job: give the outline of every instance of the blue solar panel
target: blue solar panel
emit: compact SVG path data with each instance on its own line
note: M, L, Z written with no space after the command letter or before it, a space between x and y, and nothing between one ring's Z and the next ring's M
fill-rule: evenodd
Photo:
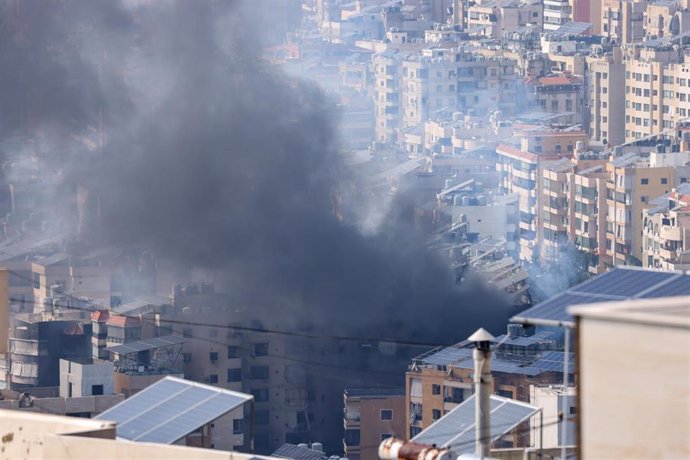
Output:
M416 442L444 447L452 447L458 453L468 452L474 450L475 428L475 395L472 396L416 436L412 440ZM492 440L496 440L536 413L539 409L530 405L499 396L491 395L490 403L491 413L490 427Z
M592 278L569 290L571 292L580 292L592 294L615 296L623 298L630 298L658 284L678 276L679 274L670 272L649 271L634 269L617 269Z
M514 316L510 321L522 323L548 324L553 323L571 323L575 320L567 311L568 306L592 303L597 303L637 298L646 298L669 297L684 295L690 295L690 276L679 273L627 268L616 268L584 282L560 294Z
M171 377L166 378L150 386L96 417L97 419L117 421L117 436L129 440L170 444L247 402L252 396Z

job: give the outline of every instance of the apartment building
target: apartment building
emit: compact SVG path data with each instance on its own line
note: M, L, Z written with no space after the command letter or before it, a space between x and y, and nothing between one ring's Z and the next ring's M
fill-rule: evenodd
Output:
M405 390L401 388L365 389L351 388L344 391L344 433L343 445L346 459L355 460L375 459L378 455L378 448L382 440L392 437L404 438L406 426L405 419Z
M607 164L608 177L607 182L607 224L605 265L610 266L629 264L642 265L643 210L651 207L651 200L667 193L675 186L677 172L674 166L657 166L658 161L655 155L642 155L633 152L614 159Z
M537 233L541 233L541 251L539 255L540 259L552 262L558 261L561 252L568 246L569 240L569 205L568 174L574 172L575 166L568 157L545 163L542 170L542 193L540 210L541 214L541 227Z
M679 123L690 116L690 66L680 48L671 46L652 45L638 47L626 58L626 99L625 132L626 142L672 130L679 127Z
M406 409L407 435L412 438L473 394L473 379L474 365L472 357L473 345L466 341L450 347L434 349L414 359L406 375ZM508 334L497 337L495 341L502 344L496 347L492 356L492 385L491 392L497 395L526 402L530 401L529 384L537 384L560 383L562 379L564 353L556 351L558 344L551 332L535 332L534 328L524 328L519 325L509 325ZM528 436L512 436L508 441L514 445L524 445L529 441Z
M644 34L644 14L648 4L647 0L601 0L601 34L611 40L615 40L618 45L626 45L642 41Z
M673 1L661 1L651 2L648 4L644 13L643 22L646 39L654 39L676 35L687 32L690 25L690 3L686 0L677 0Z
M616 46L612 51L602 55L586 57L589 86L588 90L589 100L589 132L591 140L613 145L618 145L625 142L625 110L626 92L625 65L622 50Z
M555 160L573 157L577 143L582 141L581 150L587 143L587 134L580 130L552 130L531 128L520 134L520 145L499 144L496 150L498 156L497 167L499 174L499 188L502 193L517 193L520 213L519 220L519 256L520 260L533 261L541 255L539 249L544 237L543 216L542 211L544 198L543 191L543 169Z
M567 174L567 178L569 194L568 199L568 237L578 250L593 255L595 264L588 268L597 274L604 269L600 255L604 254L606 249L607 209L606 199L607 193L607 181L608 175L606 169L607 159L601 155L593 152L583 152L576 156L574 171Z
M543 28L545 32L550 31L555 31L564 24L572 20L572 0L544 0L544 12L543 10L544 19Z
M467 6L466 11L467 33L476 38L500 39L504 32L516 30L529 24L535 25L540 31L545 18L545 8L540 1L528 0L505 2L497 2L490 0L483 0Z
M643 266L651 268L658 268L666 270L690 270L690 185L685 183L680 185L670 193L652 201L653 207L643 211Z
M529 91L528 96L528 106L535 110L553 114L559 114L565 112L572 112L572 124L583 123L583 82L580 77L567 73L560 75L528 78L525 83Z
M372 59L374 78L374 102L375 138L378 143L391 143L396 141L401 118L400 75L400 64L403 56L399 53L393 50L375 54Z
M402 129L421 126L428 119L431 114L441 110L454 111L458 104L457 74L458 66L455 53L442 49L425 49L421 53L408 56L402 63Z

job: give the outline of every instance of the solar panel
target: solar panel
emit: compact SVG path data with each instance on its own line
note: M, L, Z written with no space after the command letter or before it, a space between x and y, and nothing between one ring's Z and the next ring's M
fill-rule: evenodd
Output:
M667 272L630 268L617 268L611 271L598 275L558 295L520 313L511 318L511 322L550 325L564 324L569 325L574 324L574 319L567 311L568 306L640 298L670 297L684 295L690 295L690 275L673 272Z
M312 449L291 444L284 444L270 456L275 457L297 460L320 460L326 457L322 452Z
M461 453L474 450L475 434L475 405L476 397L473 395L416 436L412 440L416 442L444 447L452 447L456 452ZM521 423L537 412L539 408L524 403L494 395L490 395L490 430L492 442L509 432Z
M171 377L166 377L106 411L95 417L98 419L116 421L118 437L134 441L171 444L250 400L253 396Z

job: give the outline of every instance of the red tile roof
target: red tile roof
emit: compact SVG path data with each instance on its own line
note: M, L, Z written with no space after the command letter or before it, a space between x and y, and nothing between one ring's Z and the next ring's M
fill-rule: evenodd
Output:
M110 315L108 311L106 310L97 310L92 313L91 317L92 321L99 322L105 322L109 319Z
M538 159L538 155L529 152L525 152L520 149L504 144L499 144L496 149L497 153L521 160L536 162Z
M141 320L136 317L125 316L119 315L114 315L109 318L106 323L108 326L127 327L134 327L141 326Z

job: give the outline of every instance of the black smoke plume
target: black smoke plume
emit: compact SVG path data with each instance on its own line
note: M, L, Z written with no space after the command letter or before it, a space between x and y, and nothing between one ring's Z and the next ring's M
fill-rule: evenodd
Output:
M151 244L157 256L173 260L183 266L220 274L225 291L255 310L258 317L293 326L298 325L347 334L448 343L465 337L480 325L499 332L509 313L503 298L475 280L456 285L455 276L444 260L426 250L424 239L409 223L410 211L404 204L392 207L376 234L364 236L352 224L339 220L337 210L344 186L357 181L346 172L336 147L336 122L331 103L313 86L296 80L263 63L256 29L247 12L253 2L207 1L57 1L4 2L5 9L20 11L1 26L10 39L0 45L3 73L0 89L2 135L47 130L61 139L81 138L95 128L96 147L88 148L77 142L56 152L44 152L63 167L69 184L85 188L96 201L98 217L83 238L103 244Z

